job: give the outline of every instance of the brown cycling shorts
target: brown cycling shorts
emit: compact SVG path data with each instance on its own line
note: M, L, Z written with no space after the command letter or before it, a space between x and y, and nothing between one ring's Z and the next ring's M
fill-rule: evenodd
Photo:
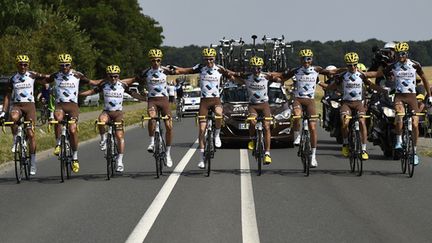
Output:
M214 112L215 107L222 107L221 101L220 98L216 97L214 98L201 98L200 102L199 113L200 116L204 116L208 114L209 109L212 109Z
M69 114L70 118L72 118L78 120L79 114L79 109L78 104L71 102L60 102L55 105L55 111L62 111L66 114Z
M314 99L304 98L295 98L293 104L293 108L296 109L301 109L305 108L307 112L307 115L310 116L316 115L316 109Z
M123 115L125 114L121 111L103 111L101 115L104 114L106 114L109 118L111 120L115 122L121 122L123 119Z
M410 110L411 109L415 111L413 112L420 112L419 107L419 105L415 93L397 93L396 95L395 93L394 103L395 105L400 104L408 104Z
M271 112L270 107L268 102L264 102L266 103L253 104L249 104L248 108L249 116L255 116L262 115L265 117L271 117Z
M341 107L340 111L342 116L345 115L349 115L353 114L350 112L354 110L359 114L362 115L366 114L366 109L362 101L343 101Z
M11 110L11 114L13 112L17 112L21 115L19 116L24 116L25 121L30 121L30 120L34 122L36 121L36 112L35 103L31 102L21 102L17 103L14 103L14 104Z
M171 118L171 113L170 106L169 102L168 97L150 97L152 98L148 98L148 111L154 110L156 111L160 111L162 114L162 116L170 116Z

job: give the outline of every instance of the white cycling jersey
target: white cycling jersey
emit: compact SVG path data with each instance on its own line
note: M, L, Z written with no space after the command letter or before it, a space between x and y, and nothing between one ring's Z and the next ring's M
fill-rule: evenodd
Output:
M114 84L107 81L104 81L94 89L96 93L102 92L104 99L104 110L107 111L121 111L123 108L123 101L124 93L128 90L128 86L122 82L117 80Z
M27 71L27 72L23 74L17 73L10 78L9 81L10 88L12 91L12 100L14 103L29 102L33 102L34 104L34 86L36 73L29 71Z
M68 73L59 72L55 73L51 76L55 83L54 87L56 98L56 103L67 103L69 102L78 103L78 97L79 85L81 80L88 81L88 79L81 73L71 69Z
M140 78L145 80L147 85L148 96L149 98L156 97L166 97L168 96L167 87L167 76L162 68L156 69L149 68L144 71L143 72Z
M417 69L413 66L417 65L415 63L408 59L406 63L396 62L392 67L392 73L395 78L396 86L396 93L416 93L416 75Z
M268 102L269 99L268 94L268 85L269 81L266 76L265 74L261 73L257 76L256 76L252 74L248 75L246 80L245 78L245 82L246 86L249 96L249 102L252 104L257 104L261 103Z
M201 91L201 97L204 98L211 98L220 97L220 93L219 89L221 81L222 75L220 71L222 67L217 65L212 66L214 67L209 67L202 64L198 64L192 68L194 73L199 73L199 79Z
M359 72L357 71L353 73L347 72L346 72L342 75L342 79L343 95L342 99L345 101L361 101L363 98L363 78L364 76Z
M294 83L295 83L295 87L294 94L296 98L306 98L313 99L315 95L316 86L319 73L316 70L314 66L311 66L307 68L305 67L300 67L294 70L294 76L296 80Z

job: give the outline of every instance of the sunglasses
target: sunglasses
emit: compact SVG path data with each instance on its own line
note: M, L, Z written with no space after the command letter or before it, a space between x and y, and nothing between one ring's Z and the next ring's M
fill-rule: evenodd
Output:
M153 62L160 63L161 61L161 59L152 59L151 62Z
M19 63L18 65L23 67L27 67L28 65L28 63Z
M109 75L110 78L119 78L119 75Z
M309 62L313 60L313 58L311 57L305 57L302 59L306 62Z
M262 68L263 67L257 66L252 66L252 70L255 70L260 71Z
M357 64L347 64L347 67L357 67Z
M212 61L210 62L214 61L214 58L204 58L205 61Z
M60 67L68 67L72 64L60 64Z
M399 52L397 53L399 57L407 56L408 54L408 52Z

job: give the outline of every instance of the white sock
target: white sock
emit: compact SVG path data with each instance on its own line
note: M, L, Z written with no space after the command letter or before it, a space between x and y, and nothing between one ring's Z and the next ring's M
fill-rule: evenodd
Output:
M166 153L169 155L170 154L171 146L167 146L166 149Z
M220 129L216 128L215 131L215 137L219 137L220 135L220 130L222 129L218 128Z
M343 144L346 145L348 144L348 138L343 138Z
M265 155L269 155L270 157L270 151L265 151Z
M416 146L414 146L414 152L416 155Z
M366 151L367 144L362 144L362 150L365 151Z
M316 148L311 148L312 156L313 157L315 157L316 153Z
M104 134L100 134L101 140L102 141L106 141L107 136L106 133L102 133Z
M155 137L154 136L150 136L150 144L154 144Z
M61 139L59 137L57 140L57 146L60 146L61 144Z
M124 154L118 154L117 161L118 162L122 163L123 157Z
M396 135L396 143L398 144L402 144L402 135Z
M72 155L73 159L74 160L78 160L78 151L73 151L73 157Z
M201 156L201 160L204 161L204 149L200 149Z
M31 154L30 156L31 160L31 165L35 165L36 161L36 155L35 154Z

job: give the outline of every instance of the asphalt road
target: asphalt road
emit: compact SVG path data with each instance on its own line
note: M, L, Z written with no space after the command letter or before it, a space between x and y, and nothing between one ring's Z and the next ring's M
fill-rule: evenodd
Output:
M399 161L384 160L378 147L369 147L371 159L364 164L364 176L358 177L348 172L349 166L347 159L340 156L340 147L324 132L320 133L317 155L319 167L312 170L310 177L304 177L301 171L301 164L296 155L296 149L272 149L273 164L266 166L262 176L256 176L254 160L246 150L237 148L218 150L213 163L213 171L209 178L196 167L199 153L195 152L196 129L193 119L185 119L180 123L175 123L175 136L172 152L175 167L159 179L155 179L153 157L145 151L148 139L146 130L135 127L126 133L125 173L108 181L105 176L105 161L96 141L80 146L81 171L63 184L59 181L59 162L54 156L38 162L38 175L31 180L16 184L13 171L3 171L0 175L0 242L126 242L262 242L432 242L432 236L432 161L428 158L422 158L422 164L417 167L413 179L401 174Z

